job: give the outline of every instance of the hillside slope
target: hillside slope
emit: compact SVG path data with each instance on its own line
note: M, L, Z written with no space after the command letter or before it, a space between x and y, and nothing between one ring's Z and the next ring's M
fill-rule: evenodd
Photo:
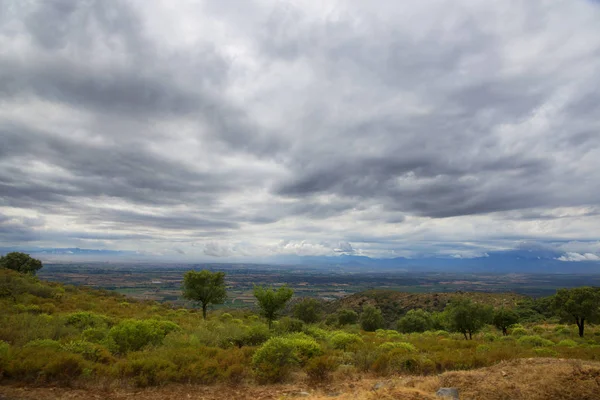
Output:
M370 376L364 376L316 388L303 384L294 384L259 386L227 386L169 385L165 387L142 389L134 389L121 387L113 388L109 387L93 389L51 388L30 388L0 386L0 400L36 400L42 398L49 400L68 399L74 400L93 399L104 399L125 400L129 399L150 400L200 399L209 400L232 399L281 399L302 398L319 400L332 399L346 400L405 399L440 399L434 395L439 387L458 387L462 399L505 400L546 400L561 399L598 400L600 393L600 362L579 361L559 359L532 358L500 363L494 366L470 371L447 372L438 376L397 376L390 379L380 379Z

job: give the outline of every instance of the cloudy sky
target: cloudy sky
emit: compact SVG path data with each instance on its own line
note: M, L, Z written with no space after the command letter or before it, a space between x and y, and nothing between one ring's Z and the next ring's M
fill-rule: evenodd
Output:
M236 1L0 0L0 244L5 246L60 247L125 250L188 259L259 259L276 255L321 255L356 254L374 257L473 257L532 244L553 247L569 259L600 259L600 3L589 0L541 0L484 2L479 0L381 1L240 0Z

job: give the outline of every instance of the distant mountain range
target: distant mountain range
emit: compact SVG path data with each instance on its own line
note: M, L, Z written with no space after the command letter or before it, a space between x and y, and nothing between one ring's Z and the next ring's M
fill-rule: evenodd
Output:
M387 271L426 271L480 273L531 273L600 274L600 261L564 261L564 254L546 249L521 249L515 250L488 252L484 257L466 258L438 257L377 259L363 256L343 254L338 256L298 256L294 255L278 256L262 260L262 264L276 264L294 266L335 267L346 270L382 272ZM47 262L67 262L100 261L123 262L133 261L162 262L172 261L166 257L130 251L70 248L0 248L0 254L16 251L26 252ZM211 257L207 260L187 260L191 263L235 263L239 261Z

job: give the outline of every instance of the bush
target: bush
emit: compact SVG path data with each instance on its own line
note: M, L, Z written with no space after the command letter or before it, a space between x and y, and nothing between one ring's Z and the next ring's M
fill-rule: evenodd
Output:
M177 368L175 364L162 358L145 356L145 357L124 362L118 365L118 370L121 377L131 379L136 386L141 387L153 386L171 381L177 374Z
M313 338L322 340L326 339L329 335L329 332L316 326L313 326L309 325L304 327L303 332L309 336L313 337Z
M547 347L554 346L554 343L551 341L543 338L537 335L534 335L530 336L523 336L518 339L518 343L521 345L531 347Z
M417 350L415 346L410 343L404 342L388 342L381 344L378 348L381 350L388 351L398 349L402 350L407 353L412 353L417 352Z
M523 336L528 334L528 331L525 329L521 327L517 327L512 329L510 334L513 336Z
M257 350L252 358L252 362L257 378L260 383L271 383L280 382L286 379L293 368L297 366L302 366L311 358L320 354L321 349L318 343L312 338L304 334L294 334L290 335L271 338L266 342Z
M332 372L335 371L338 365L334 357L328 356L319 356L310 360L307 364L305 368L308 377L311 382L316 384L321 383L328 381Z
M414 374L421 372L421 361L419 357L408 352L405 349L397 348L390 351L383 352L380 354L372 365L372 370L379 375L388 375L392 373L397 373L401 372ZM429 370L430 366L427 367Z
M363 340L360 335L348 333L343 331L339 331L331 335L330 342L334 349L344 350L344 351L353 346L359 345L363 343Z
M60 343L58 341L50 339L36 339L27 343L22 347L27 348L44 348L56 350L60 350L62 347Z
M13 354L6 366L5 374L9 377L16 378L22 381L29 382L43 381L66 385L70 384L72 380L80 376L85 367L85 363L81 356L64 352L50 347L40 347L32 346L20 349Z
M78 340L76 341L72 341L62 346L64 350L72 353L79 354L85 359L89 361L96 362L105 363L107 364L114 360L107 348L98 344L85 341L86 340Z
M167 334L180 328L177 325L169 321L147 320L126 320L111 328L108 334L109 346L114 353L124 354L130 351L135 351L140 350L146 346L151 345L160 345Z
M558 345L556 346L567 347L575 347L579 344L573 340L567 339L563 340L562 340L556 344Z
M109 324L110 320L107 316L101 315L91 312L77 312L68 315L66 319L66 324L69 325L74 326L80 330L84 330L90 328L106 328Z

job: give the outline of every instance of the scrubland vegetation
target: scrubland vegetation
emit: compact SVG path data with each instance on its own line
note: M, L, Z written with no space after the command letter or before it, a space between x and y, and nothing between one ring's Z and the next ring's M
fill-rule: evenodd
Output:
M357 310L342 308L328 313L317 300L302 300L290 308L289 316L278 317L277 293L287 300L289 292L257 288L257 296L272 309L212 311L203 318L203 309L174 308L153 302L134 301L116 293L41 281L31 274L0 268L0 378L3 383L128 386L143 387L179 383L211 384L222 383L237 385L245 383L268 384L301 380L313 384L364 376L384 378L398 375L431 376L447 371L467 370L494 365L502 361L524 358L556 358L600 360L600 326L590 325L597 317L597 289L583 289L572 299L567 292L559 292L560 305L553 298L537 300L525 299L495 309L480 296L474 302L467 293L450 302L443 311L431 312L417 308L394 321L385 319L380 309L366 303ZM592 312L577 317L577 321L586 320L584 336L571 315L579 305L571 303L582 297Z

